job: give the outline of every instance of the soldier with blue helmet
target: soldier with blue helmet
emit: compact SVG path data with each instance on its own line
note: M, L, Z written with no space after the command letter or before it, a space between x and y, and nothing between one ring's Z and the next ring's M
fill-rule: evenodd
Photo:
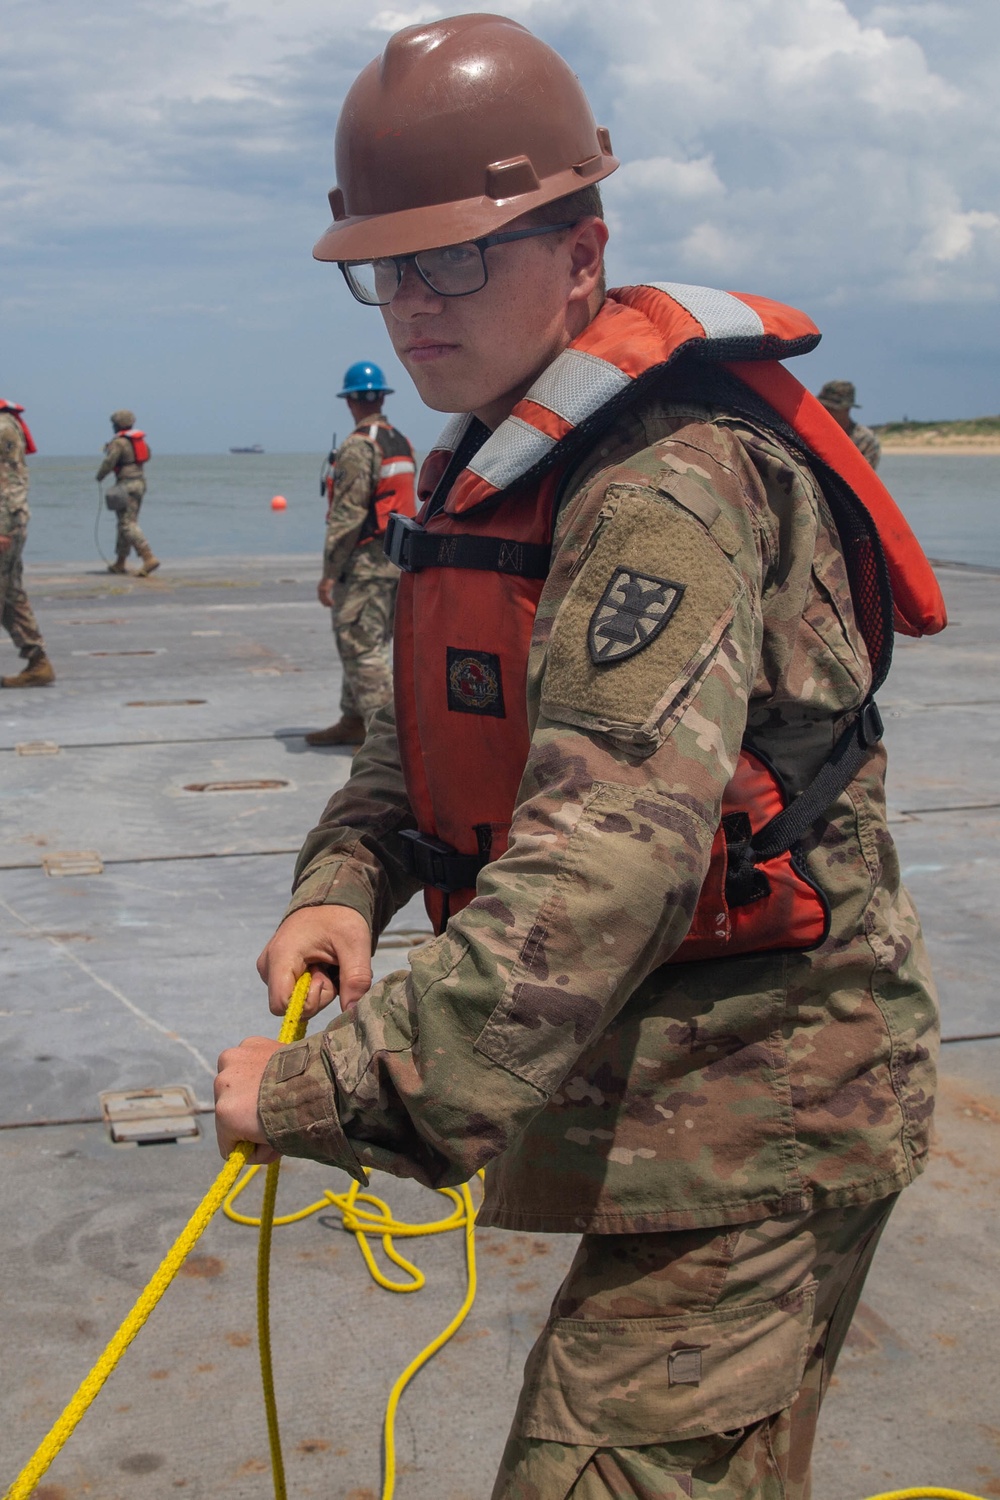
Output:
M361 745L370 715L392 699L392 680L388 654L398 572L384 555L382 543L389 514L414 515L415 460L411 444L381 415L384 398L392 392L379 365L359 360L347 369L339 396L347 402L355 427L334 455L326 484L328 503L322 577L316 590L320 603L331 610L333 629L343 668L340 719L329 727L306 735L307 744L318 746Z

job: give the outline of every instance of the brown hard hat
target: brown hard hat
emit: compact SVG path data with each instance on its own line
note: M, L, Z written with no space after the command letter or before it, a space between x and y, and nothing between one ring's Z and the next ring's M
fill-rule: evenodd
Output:
M338 185L328 195L335 220L313 250L317 260L344 261L410 253L488 234L530 210L603 179L618 167L607 129L597 126L579 80L561 56L515 21L493 14L471 14L408 27L391 36L383 53L363 70L348 92L337 125L335 148Z

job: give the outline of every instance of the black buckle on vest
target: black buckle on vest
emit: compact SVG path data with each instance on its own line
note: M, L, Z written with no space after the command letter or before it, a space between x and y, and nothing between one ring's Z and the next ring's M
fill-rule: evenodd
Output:
M884 725L876 702L872 699L865 703L859 715L858 724L859 740L868 749L883 738Z
M403 571L415 571L416 568L410 557L410 542L414 533L424 535L424 529L416 520L394 512L388 517L383 547L387 558Z
M402 858L405 870L423 885L448 893L475 888L478 873L488 861L478 855L465 855L447 843L415 830L401 830L399 835L402 841Z

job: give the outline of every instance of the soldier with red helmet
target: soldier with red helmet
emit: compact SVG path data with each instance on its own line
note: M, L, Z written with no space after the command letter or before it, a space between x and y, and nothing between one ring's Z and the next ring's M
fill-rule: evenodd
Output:
M340 995L342 1010L325 1031L286 1048L258 1036L222 1054L216 1094L220 1146L259 1141L258 1160L283 1152L443 1185L487 1172L481 1224L581 1235L579 1250L531 1356L493 1500L806 1496L817 1412L894 1198L927 1160L937 1013L922 937L886 823L881 725L871 693L888 670L893 625L916 634L942 629L945 609L929 566L886 491L847 436L778 361L815 347L819 334L807 316L766 298L661 280L604 292L605 226L597 186L618 164L566 62L514 21L474 14L410 27L395 35L348 92L338 126L332 224L314 253L338 264L355 299L380 308L394 348L427 405L453 416L421 473L419 515L391 523L385 548L400 568L393 705L376 713L352 774L302 848L290 908L257 965L279 1014L297 977L312 968L311 1013ZM437 937L410 954L409 968L371 985L370 952L394 911L422 888Z

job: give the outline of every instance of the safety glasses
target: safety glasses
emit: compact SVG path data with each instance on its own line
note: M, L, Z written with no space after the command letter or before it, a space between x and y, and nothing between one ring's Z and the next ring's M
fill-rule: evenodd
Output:
M438 295L446 297L465 296L480 290L488 283L488 273L485 252L493 246L562 231L573 227L573 221L500 232L457 244L418 252L414 254L351 262L340 262L340 267L352 295L361 303L374 306L384 306L390 303L401 283L406 266L411 265L428 288Z

